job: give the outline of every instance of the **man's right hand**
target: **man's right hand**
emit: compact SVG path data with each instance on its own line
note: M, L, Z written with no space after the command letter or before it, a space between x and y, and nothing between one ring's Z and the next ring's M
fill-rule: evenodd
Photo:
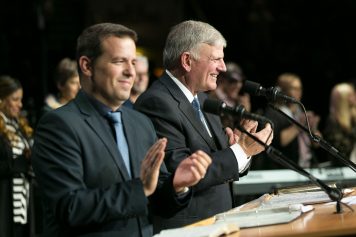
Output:
M212 162L211 157L206 153L200 150L198 150L185 159L181 161L176 170L174 175L173 184L176 192L178 193L189 187L193 186L198 183L202 179L203 179L206 173L208 168Z
M161 138L152 146L150 148L146 154L146 155L141 165L140 177L143 184L144 192L146 196L150 196L155 190L156 189L159 176L160 168L161 165L165 156L165 150L167 143L167 139L165 138Z
M250 133L261 141L267 143L265 144L270 145L272 141L273 137L273 131L271 126L268 122L263 129L258 132L257 131L256 132L258 123L256 121L246 120L243 125L246 130L246 131ZM242 133L239 138L238 143L244 151L248 157L249 156L255 155L257 154L264 150L264 147L254 140L246 135L247 134ZM238 131L235 132L238 133Z

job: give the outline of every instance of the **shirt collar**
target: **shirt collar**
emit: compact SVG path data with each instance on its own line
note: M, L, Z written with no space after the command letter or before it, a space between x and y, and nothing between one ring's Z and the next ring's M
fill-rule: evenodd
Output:
M85 96L89 99L89 101L93 106L99 113L101 116L105 117L108 113L112 111L111 108L107 106L98 100L94 97L84 91L83 91ZM114 112L117 112L121 110L119 108L118 110Z
M166 71L166 72L171 78L175 83L181 90L191 104L195 97L196 99L197 97L197 95L195 96L190 92L186 86L175 77L167 70Z

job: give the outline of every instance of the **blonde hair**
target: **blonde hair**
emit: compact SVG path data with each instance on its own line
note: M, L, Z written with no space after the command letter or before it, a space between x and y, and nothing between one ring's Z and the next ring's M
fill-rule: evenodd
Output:
M32 138L33 134L33 129L29 124L27 118L20 116L17 120L19 127L20 131L22 132L26 139L28 139ZM6 127L6 123L4 119L0 115L0 135L4 136L8 141L12 141L16 136L16 134L12 131L8 130Z
M300 78L297 74L291 73L284 73L280 75L279 76L276 84L279 88L280 86L281 91L285 92L289 90L290 86L291 85L293 81L299 80L300 82Z
M337 122L343 129L349 130L352 128L352 124L356 122L356 109L355 105L350 102L350 96L356 92L352 84L346 83L339 83L341 84L336 84L333 88L331 92L330 99L330 104L329 113L330 118Z

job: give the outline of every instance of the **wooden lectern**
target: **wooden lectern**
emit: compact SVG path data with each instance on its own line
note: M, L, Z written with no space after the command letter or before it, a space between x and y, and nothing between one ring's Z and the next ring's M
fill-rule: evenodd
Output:
M339 214L335 214L335 204L327 203L322 204L314 204L314 210L303 214L295 220L286 224L271 225L267 226L250 228L243 228L238 232L228 235L230 237L284 237L294 237L301 236L305 237L324 236L356 236L356 208L356 204L350 206L355 210L353 213L350 209L343 207L343 212ZM191 225L193 226L208 225L214 223L214 218L210 218ZM356 190L354 187L350 196L356 196ZM251 208L255 207L252 200L251 205L245 205Z

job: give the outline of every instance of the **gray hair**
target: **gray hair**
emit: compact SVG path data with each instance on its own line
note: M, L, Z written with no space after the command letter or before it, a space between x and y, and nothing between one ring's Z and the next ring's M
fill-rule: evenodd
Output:
M212 26L207 23L198 21L189 20L180 23L172 28L167 37L165 45L163 52L163 65L166 69L170 69L179 65L179 61L180 55L184 52L190 52L196 60L198 58L198 52L199 46L203 43L214 46L221 45L225 48L227 43L225 39L219 31Z

